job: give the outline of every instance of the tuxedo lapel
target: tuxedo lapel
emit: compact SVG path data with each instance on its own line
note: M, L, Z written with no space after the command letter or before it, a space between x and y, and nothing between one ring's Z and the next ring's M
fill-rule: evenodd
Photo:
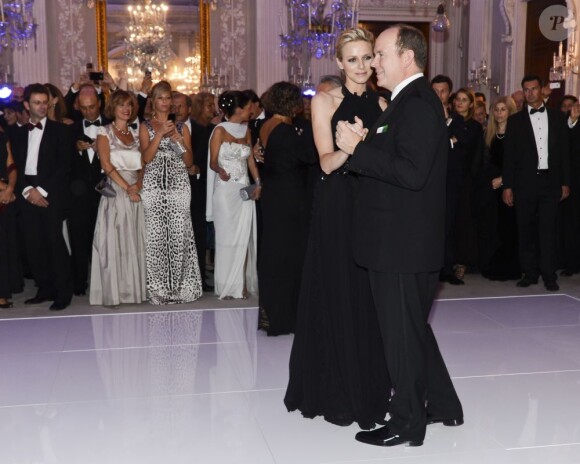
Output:
M397 95L395 99L390 102L387 108L381 115L369 131L369 133L366 138L366 140L371 140L374 136L379 128L382 127L399 104L412 89L414 89L416 84L419 80L424 79L423 77L411 82L401 90L401 92Z
M531 119L526 105L522 111L524 112L523 119L524 126L527 133L526 135L531 142L536 158L538 158L538 151L535 139L535 135L532 127Z

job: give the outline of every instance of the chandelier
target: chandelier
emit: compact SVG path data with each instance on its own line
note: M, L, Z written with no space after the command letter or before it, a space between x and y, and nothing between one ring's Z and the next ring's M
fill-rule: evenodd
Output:
M299 56L307 55L309 59L313 56L318 59L334 57L337 36L346 29L357 25L360 0L332 0L327 8L327 0L286 0L286 4L288 16L288 27L285 33L280 14L281 40L280 44L283 59L292 60Z
M135 6L128 6L129 17L129 23L126 27L126 34L125 41L126 47L125 56L128 74L136 78L150 70L155 80L165 77L168 62L176 58L170 45L171 41L167 29L167 17L168 7L165 3L157 4L150 0L139 0Z
M34 0L14 0L8 1L4 0L0 0L0 45L4 48L11 47L12 49L17 48L27 48L29 39L36 38L36 30L37 26L33 16L33 8Z
M169 74L168 79L172 85L172 88L187 95L199 92L201 83L201 57L199 53L185 58L185 66L182 67L175 65Z

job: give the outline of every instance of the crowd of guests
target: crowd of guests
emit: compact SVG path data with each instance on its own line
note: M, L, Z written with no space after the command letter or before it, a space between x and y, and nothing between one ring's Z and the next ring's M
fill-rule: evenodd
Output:
M366 114L371 84L365 79L354 91L344 84L349 62L340 67L342 76L323 76L312 104L295 85L283 82L275 84L259 98L253 90L224 92L219 98L204 92L189 96L172 90L168 82L153 83L147 75L137 95L119 89L107 72L102 82L91 82L85 74L63 94L54 84L36 84L14 89L10 100L4 103L0 144L0 256L9 263L0 277L0 307L11 307L10 296L23 290L23 275L33 278L38 289L27 305L51 301L53 311L66 308L74 295L89 295L90 303L114 307L124 303L172 304L194 301L209 290L224 299L245 298L260 291L261 326L272 335L294 331L307 244L317 226L311 205L326 201L316 183L331 184L341 177L341 160L334 157L333 124L342 115L331 105L320 111L321 101L348 101L358 115ZM518 280L518 286L534 285L541 276L548 290L558 290L556 270L567 276L580 272L580 247L576 238L580 228L580 198L575 192L580 172L578 157L578 99L567 94L557 110L538 76L525 76L521 91L494 99L488 110L484 95L465 87L454 91L450 77L438 75L430 82L443 107L449 134L445 228L445 259L439 280L455 285L463 285L465 272L478 272L492 280ZM334 192L331 208L340 208L340 196L354 187L346 185ZM207 283L206 263L215 261L214 288ZM332 240L331 224L326 219L324 241ZM535 116L526 119L516 115L526 109ZM540 145L539 130L549 134ZM389 95L376 93L385 105Z
M190 97L173 91L169 83L162 81L153 86L148 76L138 95L118 89L110 75L106 72L103 82L91 82L85 74L64 94L53 84L34 84L14 89L10 100L2 105L2 131L0 137L0 257L5 266L0 281L0 308L10 308L12 295L23 291L25 276L35 281L36 295L24 301L26 305L50 302L50 310L64 310L75 296L89 295L90 304L114 307L126 303L174 304L194 301L211 288L205 281L205 261L206 243L196 244L195 235L206 238L205 205L205 164L210 125L216 115L214 95L196 94L196 113ZM196 157L191 147L194 140ZM200 231L194 234L195 225Z
M455 285L462 285L465 272L478 272L492 280L517 280L517 287L527 287L537 283L541 276L547 291L558 291L557 275L570 276L579 272L578 245L579 220L578 197L574 190L580 174L578 163L580 144L580 128L577 123L580 110L577 97L566 95L557 103L551 96L551 91L537 75L527 75L521 81L522 88L511 95L496 97L489 107L489 116L481 111L485 109L484 97L464 88L453 93L452 81L446 76L438 75L430 82L445 108L450 140L448 159L445 263L439 280Z

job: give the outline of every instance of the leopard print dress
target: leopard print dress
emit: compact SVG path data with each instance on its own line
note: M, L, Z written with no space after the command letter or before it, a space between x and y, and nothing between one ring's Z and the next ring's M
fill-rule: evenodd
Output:
M186 168L181 156L173 151L168 138L163 138L154 159L146 165L141 194L145 212L146 236L147 291L150 304L171 304L191 302L202 296L202 286L190 213L191 190ZM156 133L149 121L144 121L151 141ZM182 125L178 124L177 129L181 133Z

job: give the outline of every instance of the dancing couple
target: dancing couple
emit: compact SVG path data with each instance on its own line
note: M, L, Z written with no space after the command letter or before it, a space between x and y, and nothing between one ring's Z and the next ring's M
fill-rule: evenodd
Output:
M313 129L323 175L317 186L299 304L296 332L290 360L290 379L284 402L289 411L299 409L305 417L323 416L327 421L340 425L356 423L365 430L356 435L357 441L380 446L422 446L428 423L440 422L450 426L463 424L463 411L428 321L443 260L445 216L445 181L448 140L443 108L422 73L427 59L427 44L421 31L400 23L379 34L373 49L373 36L363 29L349 29L342 34L337 44L337 63L344 76L344 86L315 95L312 104ZM389 104L366 84L372 73L376 69L378 85L392 92Z

